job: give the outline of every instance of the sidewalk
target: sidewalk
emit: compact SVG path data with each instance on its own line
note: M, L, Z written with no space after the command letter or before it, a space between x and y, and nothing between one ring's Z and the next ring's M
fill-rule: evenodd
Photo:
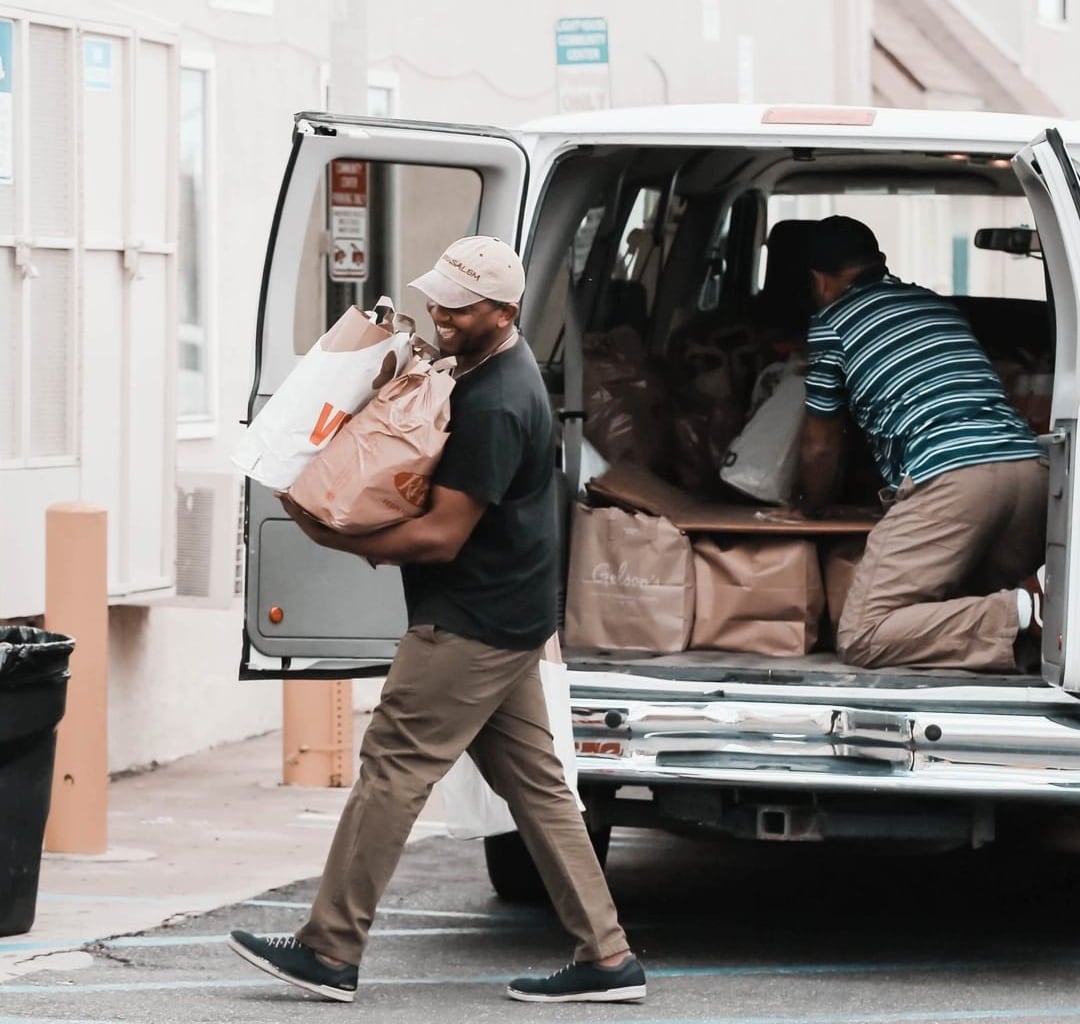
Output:
M75 950L92 941L151 929L178 915L198 913L254 896L265 890L320 874L336 822L350 790L282 786L282 736L280 731L190 756L159 769L114 780L109 786L108 851L100 856L43 855L35 923L28 934L0 938L0 981L58 964L53 954ZM443 832L441 809L433 799L417 822L412 839ZM354 762L369 715L355 715Z

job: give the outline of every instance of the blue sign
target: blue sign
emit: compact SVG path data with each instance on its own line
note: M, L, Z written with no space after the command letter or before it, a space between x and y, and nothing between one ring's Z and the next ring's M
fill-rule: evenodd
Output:
M0 184L11 184L13 180L14 162L14 144L13 87L14 77L12 60L13 52L14 21L0 18Z
M113 44L111 40L96 38L85 38L83 44L83 72L84 88L91 90L105 91L113 89Z
M562 18L556 24L557 65L608 64L608 32L605 18Z
M0 20L0 93L12 93L12 60L13 38L13 22L9 20Z

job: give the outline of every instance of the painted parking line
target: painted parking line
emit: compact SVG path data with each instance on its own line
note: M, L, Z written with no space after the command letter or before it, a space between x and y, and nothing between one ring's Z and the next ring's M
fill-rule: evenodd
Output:
M844 1014L819 1014L794 1016L681 1018L639 1018L606 1021L606 1024L919 1024L923 1022L937 1024L941 1022L1038 1020L1051 1018L1059 1020L1080 1018L1080 1007L1029 1007L1000 1009L974 1009L951 1011L942 1011L932 1009L885 1013L872 1013L860 1012L855 1016Z
M97 1019L89 1020L81 1020L66 1018L62 1019L56 1018L43 1018L39 1016L27 1017L0 1016L0 1024L131 1024L130 1020L125 1022Z
M955 1011L912 1011L877 1014L861 1012L856 1016L844 1014L821 1014L796 1016L679 1018L632 1018L624 1020L611 1020L607 1024L920 1024L924 1022L962 1022L969 1021L1071 1019L1080 1018L1080 1007L1020 1007L1004 1009L975 1009ZM126 1022L97 1019L85 1019L0 1016L0 1024L131 1024ZM231 988L281 986L281 982L270 980L265 982L213 984L161 983L156 988L226 987ZM99 986L99 990L131 991L132 985L114 985L107 988ZM594 1018L588 1018L583 1024L593 1024ZM91 986L81 987L80 992Z
M395 915L469 920L516 921L527 919L541 919L550 920L550 915L538 911L474 912L447 910L440 910L378 907L378 916L391 916ZM293 909L310 910L311 901L302 902L254 899L241 901L240 906L275 907L285 909Z
M152 935L148 936L127 936L98 941L95 945L110 949L145 949L222 944L227 940L227 935ZM536 925L523 924L507 926L502 925L495 929L477 926L414 928L374 928L370 933L372 938L399 937L421 937L459 935L486 935L494 931L501 932L534 929ZM268 938L291 938L294 932L266 932L259 935Z
M983 970L991 966L1022 966L1029 961L983 961L970 963L826 964L647 969L649 979L730 978L760 975L811 976L847 974L878 974L902 971ZM787 1024L790 1020L814 1024L888 1024L929 1019L948 1020L1008 1019L1010 1013L1035 1019L1055 1013L1071 1018L1080 1016L1080 1007L1055 1009L1023 1008L1006 1010L912 1011L904 1013L860 1014L857 1018L842 1014L792 1017L738 1017L708 1018L710 1024ZM206 988L210 989L261 986L282 983L275 980L220 979L201 981L162 981L41 985L25 984L0 984L0 994L115 991L131 992ZM360 988L379 986L418 986L505 985L518 975L510 974L461 976L381 977L360 975ZM691 1020L659 1019L653 1020L635 1020L633 1024L691 1024ZM1056 966L1077 966L1074 959ZM703 1019L695 1019L692 1024L707 1024ZM631 1024L628 1020L608 1024Z

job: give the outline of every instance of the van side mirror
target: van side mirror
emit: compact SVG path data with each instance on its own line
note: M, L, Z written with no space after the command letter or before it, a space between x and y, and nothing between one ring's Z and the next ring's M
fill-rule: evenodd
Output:
M1004 252L1016 255L1032 255L1041 254L1041 246L1038 234L1034 228L988 228L978 229L974 234L974 248Z

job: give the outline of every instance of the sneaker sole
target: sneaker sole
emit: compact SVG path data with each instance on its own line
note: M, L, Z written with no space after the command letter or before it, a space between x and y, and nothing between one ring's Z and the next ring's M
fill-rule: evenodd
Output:
M251 964L278 979L331 1000L345 1002L353 1002L355 993L351 991L319 985L288 974L269 961L261 957L229 936L226 941L228 947Z
M623 1002L643 1000L646 996L646 984L638 986L631 986L615 989L553 995L523 992L508 986L507 993L509 997L518 1001L535 1002Z

